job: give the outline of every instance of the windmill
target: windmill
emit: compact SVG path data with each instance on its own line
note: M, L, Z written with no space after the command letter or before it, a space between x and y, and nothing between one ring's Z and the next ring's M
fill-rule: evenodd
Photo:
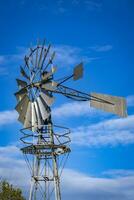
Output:
M76 101L90 101L90 106L104 111L113 113L122 117L127 117L126 106L126 102L124 98L102 94L94 93L87 94L87 93L76 90L65 85L65 83L71 79L75 81L83 77L83 62L74 67L72 74L61 78L56 82L54 78L57 68L54 66L53 61L56 53L51 51L51 45L46 45L44 40L43 44L38 44L34 47L30 49L28 55L24 59L24 66L20 66L21 79L16 79L19 90L15 94L17 101L16 109L19 114L18 120L22 123L24 127L21 131L23 135L20 139L24 144L22 151L28 166L31 173L31 185L29 197L29 200L36 200L40 198L47 200L54 199L53 195L55 194L55 200L61 200L60 183L60 178L67 159L70 152L71 151L69 146L70 142L70 131L68 128L56 125L53 124L51 113L51 107L55 100L54 94L59 94Z

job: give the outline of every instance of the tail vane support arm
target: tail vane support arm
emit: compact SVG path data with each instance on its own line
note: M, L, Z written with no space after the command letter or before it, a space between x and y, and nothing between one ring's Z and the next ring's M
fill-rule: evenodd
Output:
M81 61L81 63L74 67L73 74L70 75L62 78L59 80L61 80L58 84L57 86L59 86L63 83L71 79L72 77L74 81L79 79L83 77L83 64Z
M126 104L126 100L124 98L120 97L113 96L109 95L94 93L89 94L67 87L63 85L60 85L52 92L61 94L67 97L68 98L78 101L90 101L90 106L98 109L118 115L121 117L127 117L127 113L126 108L127 108Z
M54 91L52 92L57 93L59 93L69 98L80 101L95 101L103 103L108 103L106 104L115 105L109 101L107 101L101 98L96 97L90 94L85 93L74 89L63 85L57 85L57 89Z

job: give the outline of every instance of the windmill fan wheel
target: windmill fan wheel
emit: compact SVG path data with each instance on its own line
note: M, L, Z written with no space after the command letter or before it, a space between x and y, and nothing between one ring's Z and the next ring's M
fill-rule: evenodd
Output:
M18 103L16 107L17 112L19 113L19 117L18 119L24 126L24 127L29 129L33 131L33 132L41 128L46 121L50 120L51 116L50 115L50 107L54 101L54 98L52 94L52 89L53 91L56 85L53 80L53 75L56 71L56 67L53 66L53 60L55 56L55 52L52 52L50 48L51 46L52 45L45 46L45 42L41 45L37 45L34 49L30 48L30 52L29 53L24 59L24 66L20 66L21 79L16 79L19 90L15 93Z

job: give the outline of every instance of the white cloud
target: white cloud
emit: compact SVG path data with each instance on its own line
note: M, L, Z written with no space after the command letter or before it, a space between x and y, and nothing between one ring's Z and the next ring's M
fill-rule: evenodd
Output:
M88 126L81 126L74 128L71 129L72 133L71 135L73 144L87 146L93 146L97 147L109 145L113 146L121 144L123 145L130 144L134 143L134 115L131 115L126 118L114 119L103 120L103 121L97 123L93 123ZM87 108L89 107L88 103L83 104L85 103L78 104L76 102L72 103L64 104L59 108L57 108L53 109L53 113L52 113L55 118L59 117L82 116L98 116L102 114L103 113L98 113L94 110ZM17 122L17 112L13 110L14 111L6 111L0 112L0 125L8 124ZM71 107L71 111L70 113L70 109Z
M65 117L63 118L76 117L80 117L84 116L93 117L101 116L106 117L112 115L110 114L90 107L90 103L88 102L78 102L74 101L74 102L65 103L58 107L54 107L52 110L52 113L53 117L59 117L57 118ZM17 120L18 113L14 110L8 110L6 111L1 111L0 114L0 125L8 124L9 123L15 123ZM124 120L124 128L127 124L128 126L128 118L129 120L133 117L130 116L129 117L125 119L119 119L114 121L114 123L117 123L117 130L121 122L122 125L122 120ZM134 104L134 95L132 95L125 98L127 99L127 103L128 107L132 107ZM110 120L109 120L103 124L103 126L104 128L104 124L106 126L108 125L105 123L110 123L112 127L112 124ZM97 125L98 127L98 125L104 123L102 122ZM130 127L131 126L127 127L130 128ZM132 124L131 121L130 123Z
M127 97L127 104L129 107L133 107L134 105L134 95L131 95Z
M83 0L81 4L81 0L72 0L72 5L76 7L79 6L84 7L82 8L88 11L95 11L93 10L97 11L100 11L102 6L102 3L100 2L95 1L91 0Z
M104 45L100 46L102 45L98 45L88 48L97 52L106 52L112 50L113 46L108 44L106 45Z
M55 117L61 118L65 117L63 118L76 117L80 117L84 116L91 117L89 116L93 117L102 116L104 117L112 115L113 114L110 114L101 110L96 109L92 107L90 107L90 102L88 101L84 102L80 102L74 101L75 102L71 102L63 104L60 106L52 109L52 115Z
M111 115L107 113L100 110L95 109L90 107L90 103L88 102L78 102L74 101L74 102L65 103L61 105L58 107L54 107L52 110L52 115L55 117L61 118L62 117L66 118L73 117L90 116L94 117L98 116L102 116L106 117ZM8 110L6 111L1 111L0 114L0 125L2 125L6 123L12 123L16 122L17 118L17 112L14 110ZM134 96L132 95L127 97L128 107L133 106ZM119 125L120 120L118 120L117 122Z
M86 116L84 115L89 116L105 116L103 117L108 116L110 116L111 115L112 117L112 114L105 112L104 112L101 110L100 110L90 107L90 102L80 102L74 101L76 102L65 103L60 106L56 108L54 108L52 109L52 113L54 116L55 117L69 117L67 118L72 117L77 117ZM132 95L127 97L126 98L127 102L127 106L130 107L134 106L134 95Z
M8 75L8 69L5 67L0 67L0 74L1 76L6 75ZM3 62L3 61L2 60L2 62Z
M64 65L72 65L77 64L75 63L79 61L77 59L79 52L80 54L80 49L78 48L72 47L65 45L58 46L58 44L54 49L56 52L56 62L58 63L64 67Z
M65 5L64 6L64 1L62 0L57 0L57 6L56 4L57 8L55 12L55 13L59 14L63 14L69 11Z
M54 51L56 52L56 55L54 61L58 66L59 67L64 67L65 69L68 67L73 66L77 64L82 61L85 63L88 63L93 61L99 59L98 57L91 57L89 56L89 52L85 49L80 48L78 47L66 45L55 45L53 46L52 46L49 55L48 53L48 57ZM18 63L23 65L23 60L25 55L29 54L29 48L23 47L22 46L16 48L16 52L15 54L5 55L1 55L0 58L0 74L2 75L6 75L10 69L8 69L8 65L15 65L15 67ZM48 58L47 57L46 62L48 61Z
M63 181L64 179L63 185L63 195L65 200L67 199L74 200L72 199L83 200L87 200L90 198L93 200L98 200L96 199L102 200L106 199L109 200L113 200L111 199L118 200L131 200L133 199L134 191L133 189L134 185L134 176L115 178L107 179L109 178L100 178L88 176L84 174L70 170L66 170L65 169ZM66 189L65 191L64 189L65 187Z
M90 0L85 0L84 3L86 7L87 10L91 11L95 10L99 10L100 12L102 5L102 3L96 1Z
M134 115L131 115L126 118L120 119L115 119L105 120L101 122L87 126L83 126L77 127L76 128L72 130L72 141L74 144L88 146L93 146L97 147L109 145L113 146L121 144L123 145L130 144L134 143Z
M45 5L44 2L41 6L46 8L44 9L50 13L51 11L51 14L57 14L55 15L62 14L66 14L70 13L70 9L66 6L64 1L62 0L56 0L54 4L53 3L54 8L53 9L49 9L49 5L48 7L46 3ZM36 8L38 6L38 2L37 4Z
M108 170L102 173L104 176L112 177L113 179L113 177L116 178L121 177L125 177L134 176L134 170L124 169L110 169L112 170Z
M53 109L52 111L52 115L55 117L60 117L58 118L65 117L76 117L76 116L78 117L86 115L91 115L96 114L96 110L92 108L90 108L90 106L89 102L74 102L70 103L67 103L63 104L59 107Z
M77 64L82 61L85 63L88 63L97 59L99 58L93 57L89 57L89 55L85 54L86 50L76 47L65 45L56 45L53 50L57 51L56 52L56 55L55 62L59 64L58 65L62 67L66 67L71 66Z
M104 113L93 108L90 108L90 106L89 102L73 102L71 103L67 103L63 104L60 106L52 109L52 113L53 117L57 117L59 118L63 117L67 118L72 117L78 117L88 115L88 116L91 115L93 116L102 115L106 116L106 113ZM18 115L16 111L14 110L9 110L5 111L1 111L0 114L0 126L4 125L5 124L16 123L17 121L17 117Z
M17 112L14 110L9 110L5 111L1 111L0 114L0 126L3 125L13 123L15 123L17 119Z
M8 70L6 66L5 68L4 65L6 62L7 61L6 56L4 56L0 55L0 76L3 76L8 74Z
M13 145L8 145L10 146L0 146L0 155L4 157L8 155L10 157L15 157L19 155L20 155L20 150L18 149L19 148Z
M0 59L0 64L3 64L5 61L5 56L2 56L1 54Z
M15 54L6 55L0 56L0 65L6 65L10 63L19 62L21 62L23 60L26 50L26 48L24 52L19 52Z
M69 199L71 200L75 199L80 200L88 200L90 196L92 200L102 199L101 200L107 199L108 200L116 199L114 200L133 200L134 192L133 188L134 186L134 177L132 172L130 176L130 174L129 170L124 170L125 172L125 177L123 174L120 176L115 176L117 174L116 169L111 172L114 176L112 175L111 178L107 178L103 177L103 178L91 176L82 173L71 169L66 169L63 171L63 175L61 180L62 188L62 196L65 200ZM28 193L30 186L30 177L28 172L27 167L24 161L21 153L17 147L15 146L6 146L4 147L0 147L0 177L7 180L8 181L14 185L18 187L22 188L27 197ZM123 172L123 170L124 169L119 170Z
M12 66L17 66L18 68L18 63L20 66L23 62L24 57L27 51L27 49L22 47L17 47L17 53L14 54L0 55L0 74L1 76L10 75L10 72L12 68ZM12 70L12 72L16 72L16 70ZM10 65L10 69L9 67Z
M28 185L29 181L27 182L26 177L28 177L28 170L27 170L25 161L24 161L21 153L18 147L14 146L6 146L4 147L0 147L0 175L1 179L5 179L7 180L16 186L24 187L24 186Z

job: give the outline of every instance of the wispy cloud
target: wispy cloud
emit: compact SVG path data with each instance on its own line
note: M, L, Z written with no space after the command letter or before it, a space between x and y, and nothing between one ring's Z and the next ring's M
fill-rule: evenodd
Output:
M85 49L78 48L80 47L76 47L65 45L57 45L53 47L56 52L56 57L55 62L59 64L59 66L63 66L64 67L69 66L73 66L71 65L77 64L82 61L85 63L88 63L97 59L99 58L95 57L90 57L88 53L87 54Z
M1 67L0 65L0 76L3 76L8 75L8 71L7 67Z
M28 170L27 166L21 152L18 147L9 145L9 146L0 147L0 179L6 180L12 184L17 187L20 187L24 192L26 195L28 192L28 191L30 184L30 174Z
M73 199L81 200L81 199L85 200L89 199L89 197L93 200L102 199L113 200L111 199L118 200L131 200L133 199L134 191L133 189L134 185L134 176L115 178L110 178L112 179L104 178L92 177L82 173L75 171L67 169L64 174L64 181L62 186L66 188L66 192L64 189L63 192L64 197L65 195L65 200L68 199L72 200ZM73 179L69 178L73 176Z
M2 76L9 75L11 70L12 70L12 72L14 71L12 67L15 66L21 65L23 62L24 57L27 51L27 50L28 49L24 48L19 47L18 49L17 47L17 52L13 54L1 55L0 58L0 75Z
M134 107L134 95L131 95L127 97L127 105L130 107Z
M0 126L7 124L14 123L17 121L17 116L18 116L16 111L14 110L7 110L5 111L1 111L0 114Z
M49 12L49 14L51 13L53 15L63 15L67 14L68 15L72 15L72 9L75 10L76 10L80 5L82 9L88 12L91 11L100 11L102 7L102 2L95 0L71 0L67 2L63 0L55 0L52 5L50 1L50 4L48 0L44 1L34 0L32 6L35 10L35 7L37 10ZM28 2L25 0L23 0L19 2L19 6L21 7L25 7L28 6Z
M95 1L91 0L85 0L84 3L86 7L89 11L98 10L100 11L102 7L102 3L100 2Z
M90 57L89 52L88 53L87 49L83 49L78 47L66 45L62 45L62 44L60 45L55 45L52 47L50 52L49 55L54 51L56 52L56 56L54 60L54 64L55 63L59 66L57 67L62 67L66 68L74 65L77 64L82 61L86 64L87 63L94 61L98 59L98 57ZM29 48L23 47L18 47L15 49L17 49L15 54L7 55L1 55L0 58L0 75L7 75L11 67L9 69L8 65L13 66L11 65L17 66L22 64L22 66L24 61L24 57L28 52L29 54Z
M96 45L88 48L90 49L97 52L107 52L113 49L113 46L108 44L104 45Z
M1 54L0 59L0 65L4 63L5 61L5 56L2 56Z
M7 55L3 55L1 60L0 61L0 65L5 65L11 63L17 62L21 62L23 59L25 55L26 51L22 52L21 53L19 52L15 54Z
M40 10L40 11L44 11L44 10L50 14L50 13L54 15L61 15L70 13L70 9L69 9L67 5L66 7L65 1L61 0L57 0L53 2L53 5L48 3L50 1L46 2L48 1L41 1L40 3L37 1L34 2L33 6Z
M121 145L125 145L134 143L134 115L131 115L126 118L120 119L113 119L105 120L101 122L89 125L90 126L83 126L77 127L73 130L72 131L72 143L76 144L77 145L81 145L90 147L93 146L98 147L110 145L111 146Z
M67 11L68 13L68 10L66 6L64 5L64 1L62 0L57 0L57 6L56 4L57 7L56 12L62 14L66 13Z
M108 170L102 173L103 175L108 177L113 178L125 177L134 176L134 170L126 169L112 169Z
M15 156L15 158L19 156L20 156L20 151L18 147L14 145L10 145L8 146L0 146L0 154L2 157L6 157L7 156L11 158L14 158Z
M75 117L90 116L94 117L101 116L107 117L108 116L114 116L110 114L97 109L93 108L90 107L90 102L68 102L70 103L65 103L60 105L59 107L55 107L52 109L52 113L53 117L58 118L64 117L65 118ZM0 125L2 125L6 123L15 123L17 119L17 112L14 110L0 111ZM133 95L126 97L128 105L128 107L134 106L134 95ZM127 118L123 120L125 120L124 123L129 117L130 120L131 116L130 116ZM116 123L119 123L119 121L117 120L118 122Z
M84 7L85 10L92 11L100 11L102 7L102 2L99 2L95 0L82 0L84 1L78 0L72 0L72 5L74 5L76 7L80 5L80 6Z
M3 76L8 74L8 70L6 66L5 68L4 65L6 62L7 61L6 56L1 55L0 58L0 76Z
M54 108L52 112L52 113L54 116L55 117L62 117L60 116L64 117L77 116L88 114L89 114L89 103L82 103L84 102L80 103L74 102L72 103L68 103L64 104L57 108ZM71 107L71 111L70 109Z
M93 116L97 116L101 115L105 116L106 114L106 113L99 111L98 111L95 109L90 107L90 103L88 102L70 102L72 103L68 103L62 104L62 105L58 107L53 109L52 111L52 115L55 117L61 118L62 117L67 117L65 118L74 117L89 116L89 115L93 117Z
M65 68L76 65L77 64L82 61L86 64L97 60L101 58L99 57L91 57L90 54L89 49L94 51L101 52L111 51L112 47L111 45L105 45L101 46L97 45L92 47L87 48L83 48L61 44L62 45L54 45L51 49L50 53L52 53L54 51L56 52L56 56L54 60L54 64L55 62L58 66L59 67L63 67ZM0 75L5 75L9 74L10 68L8 67L9 65L12 66L12 65L17 66L23 64L24 60L24 56L29 52L29 49L25 47L17 47L16 49L16 53L8 55L1 55L0 58Z
M93 175L90 176L81 172L76 171L71 169L64 169L62 178L61 179L62 191L62 195L65 200L69 200L67 199L74 200L72 199L82 200L80 199L86 200L90 197L93 200L102 199L113 200L111 199L120 200L133 200L134 192L133 187L134 189L134 177L132 172L130 176L130 174L129 170L124 170L125 172L125 177L123 174L120 176L114 176L112 175L109 179L106 174L106 178L104 174L109 172L106 172L103 174L103 178L93 176ZM3 147L0 147L0 177L7 180L8 181L18 187L20 187L23 189L25 196L27 196L30 186L30 175L28 172L26 164L23 159L22 155L18 148L14 146L7 146ZM113 170L112 174L117 174L116 170L117 169ZM123 169L119 170L122 174L123 170ZM74 178L69 178L72 177Z
M61 105L61 106L58 107L53 109L52 112L52 113L55 117L59 117L60 118L61 116L68 117L68 118L71 117L78 117L85 116L89 115L93 117L94 116L101 116L99 115L106 116L110 115L112 116L109 112L109 114L100 110L90 107L90 102L69 102L71 103L66 103ZM134 106L134 95L130 95L132 96L127 96L126 98L127 102L127 106L130 107Z

